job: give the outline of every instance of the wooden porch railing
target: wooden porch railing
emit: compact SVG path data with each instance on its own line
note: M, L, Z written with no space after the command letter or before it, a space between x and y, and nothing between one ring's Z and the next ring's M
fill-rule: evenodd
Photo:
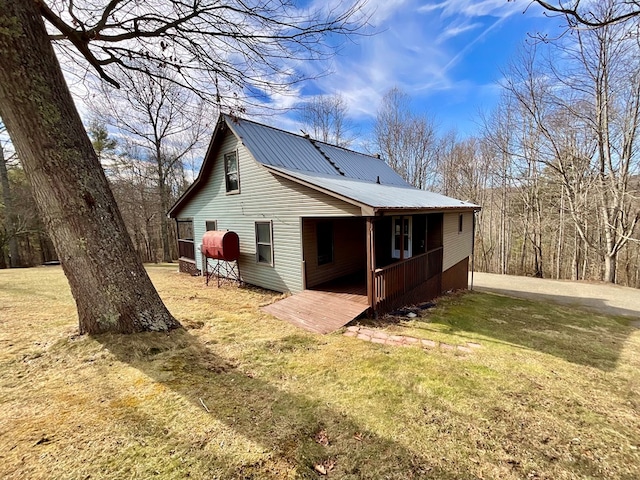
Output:
M387 312L396 307L405 295L442 271L442 246L430 251L376 270L373 275L374 286L373 297L373 310L379 313Z
M195 261L195 246L193 240L178 239L178 245L179 257L187 258Z

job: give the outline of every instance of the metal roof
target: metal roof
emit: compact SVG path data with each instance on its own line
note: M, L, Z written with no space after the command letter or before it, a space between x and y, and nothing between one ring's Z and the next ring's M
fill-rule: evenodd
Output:
M401 186L380 184L349 178L343 176L327 175L314 172L307 172L279 167L269 166L269 170L303 184L314 187L326 192L331 193L343 198L351 200L358 204L368 206L376 210L413 209L480 209L478 205L409 186Z
M181 210L206 182L207 177L211 174L215 147L226 124L247 148L255 160L274 173L363 207L363 214L372 215L376 210L413 209L480 209L477 205L415 188L405 181L381 159L318 141L254 122L221 114L199 174L195 181L169 210L170 217L177 217Z
M385 162L381 159L328 144L316 142L319 149L323 152L344 172L346 177L358 179L371 182L375 182L379 179L381 184L401 186L410 186L407 182Z
M259 163L268 166L318 173L331 176L352 178L372 182L380 181L381 184L401 186L408 186L407 182L381 159L311 139L305 136L298 135L254 122L225 115L226 122Z

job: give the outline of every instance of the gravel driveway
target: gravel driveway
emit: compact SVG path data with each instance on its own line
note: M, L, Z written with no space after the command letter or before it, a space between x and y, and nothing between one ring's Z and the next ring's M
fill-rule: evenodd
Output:
M634 317L640 319L640 290L632 288L602 283L593 283L562 280L541 279L535 278L474 272L473 290L493 292L515 297L539 300L546 300L564 304L582 306L602 313ZM640 322L633 322L636 326L640 327Z

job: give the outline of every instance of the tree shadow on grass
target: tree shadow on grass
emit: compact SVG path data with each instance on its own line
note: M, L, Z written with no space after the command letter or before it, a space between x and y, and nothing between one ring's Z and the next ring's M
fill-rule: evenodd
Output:
M559 305L543 299L535 300L522 299L494 293L466 292L464 300L458 302L455 298L444 302L445 308L444 314L424 317L432 322L444 325L449 328L440 331L461 336L469 332L471 338L475 338L479 335L499 341L520 346L555 356L570 362L596 368L605 371L610 371L616 368L626 341L636 330L631 324L630 319L620 317L606 316L570 306Z
M279 469L268 468L263 461L249 466L237 461L224 473L224 478L283 478L283 465L298 478L319 478L314 466L322 463L331 468L329 478L443 478L478 478L466 472L445 471L433 462L392 439L383 438L360 425L344 413L313 397L313 391L306 395L292 394L248 373L216 354L198 338L186 330L180 329L167 334L152 333L135 335L102 335L95 338L119 360L130 365L182 397L201 410L207 409L215 421L221 422L237 434L257 444L267 452L265 458L271 459L271 463L280 465ZM318 435L324 431L329 439L328 446L318 442ZM216 442L216 438L208 438L204 442ZM146 422L146 415L142 412L141 422Z

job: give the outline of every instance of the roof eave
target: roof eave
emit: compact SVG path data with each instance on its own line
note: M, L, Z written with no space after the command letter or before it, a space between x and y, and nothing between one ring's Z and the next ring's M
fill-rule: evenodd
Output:
M436 213L437 212L457 212L480 211L481 207L477 205L462 205L458 206L444 206L422 207L375 207L374 210L376 215L392 215L409 212L415 213L426 212Z

